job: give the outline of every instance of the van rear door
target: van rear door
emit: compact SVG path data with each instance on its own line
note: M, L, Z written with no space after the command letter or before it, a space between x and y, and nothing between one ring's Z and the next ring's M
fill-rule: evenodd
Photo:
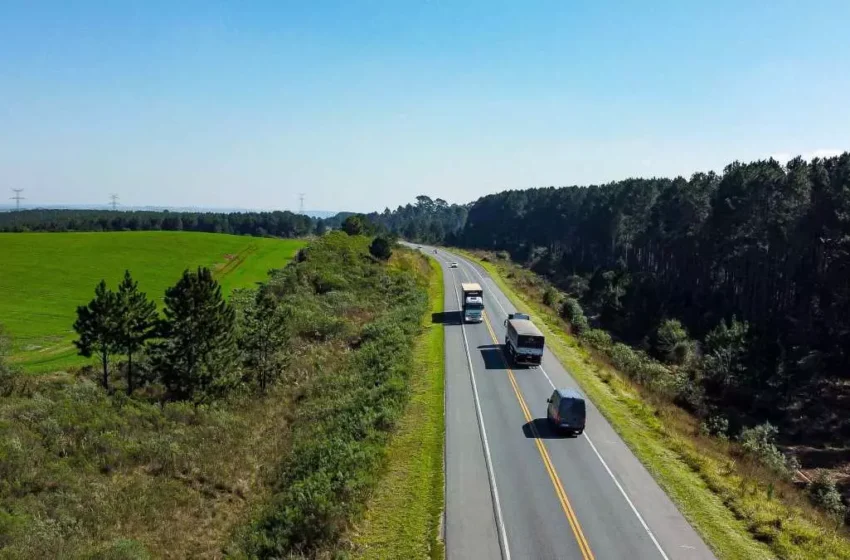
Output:
M584 399L572 398L562 398L560 402L559 411L560 421L562 425L567 425L574 428L583 428L585 424L586 410Z

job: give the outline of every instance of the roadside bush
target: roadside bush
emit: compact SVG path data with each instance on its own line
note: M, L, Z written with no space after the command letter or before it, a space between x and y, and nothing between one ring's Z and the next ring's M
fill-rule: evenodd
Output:
M795 460L786 458L775 444L779 429L767 422L751 428L744 429L739 436L739 440L744 450L768 468L779 474L790 477L796 469Z
M645 354L639 353L640 360L638 369L634 377L640 383L652 388L658 388L665 387L671 380L671 373L669 369L662 364L654 360Z
M561 315L570 325L575 334L580 335L589 329L589 325L587 319L579 302L575 298L566 297L561 307Z
M592 347L598 350L607 352L612 347L612 340L609 333L600 329L589 329L582 335L582 339Z
M697 367L689 367L687 368L677 368L674 372L672 378L672 394L674 402L679 405L700 417L705 416L707 412L706 397L705 389L702 380L702 371Z
M372 256L378 259L385 261L389 260L392 255L392 250L390 241L386 238L382 236L377 236L370 245L369 251Z
M659 357L669 364L680 365L685 363L692 357L694 343L689 337L687 331L680 321L673 319L666 319L661 322L656 331L653 342L653 348Z
M607 354L612 363L616 368L625 373L630 377L636 377L641 367L641 356L630 347L622 343L616 342L610 349Z
M412 366L412 340L421 327L418 320L427 309L426 286L416 279L413 269L402 264L389 268L368 258L368 245L358 245L359 255L367 256L368 268L358 268L349 275L352 295L360 306L371 301L371 307L378 312L362 330L353 333L356 343L344 362L307 380L291 423L292 435L290 451L279 467L274 485L278 489L268 506L238 538L233 551L235 556L262 557L288 557L293 554L312 556L319 548L333 544L343 533L352 517L360 511L367 497L378 480L386 442L407 401L409 372ZM303 336L331 321L339 321L330 302L352 303L350 298L327 295L312 301L308 298L296 312L296 330ZM338 262L339 254L319 266L325 270L333 270ZM311 257L302 265L312 268ZM356 237L351 237L351 243L359 243ZM356 253L350 261L358 262Z
M700 424L700 433L705 436L714 436L724 440L728 440L729 427L729 423L728 419L721 415L717 414L711 416Z
M842 500L841 494L836 487L835 483L826 472L820 472L816 478L810 483L807 490L810 501L815 505L823 509L831 515L838 517L843 518L847 509Z
M543 294L542 300L544 305L557 309L560 300L560 296L555 288L551 286L547 286Z

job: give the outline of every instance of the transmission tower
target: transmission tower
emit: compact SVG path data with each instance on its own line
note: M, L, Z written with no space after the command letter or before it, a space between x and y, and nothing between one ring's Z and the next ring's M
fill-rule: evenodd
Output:
M118 201L119 197L117 194L111 194L110 197L111 201L110 205L111 204L113 211L117 210Z
M12 189L12 190L15 194L14 196L9 198L16 201L16 211L20 211L20 204L21 200L25 200L25 197L22 197L21 194L22 193L24 189Z
M299 193L299 214L304 214L304 203L306 194L304 193Z

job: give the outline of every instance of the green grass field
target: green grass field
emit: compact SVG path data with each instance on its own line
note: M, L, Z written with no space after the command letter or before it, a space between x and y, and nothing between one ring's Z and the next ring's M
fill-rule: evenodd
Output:
M129 269L149 297L161 304L165 289L175 283L184 269L206 266L214 270L226 296L235 288L252 286L266 278L269 269L282 267L305 242L298 241L188 232L105 232L98 233L1 233L0 239L0 322L13 337L13 360L31 372L53 371L88 362L76 355L72 342L76 307L89 301L93 297L95 285L104 278L112 289L116 287L125 269Z

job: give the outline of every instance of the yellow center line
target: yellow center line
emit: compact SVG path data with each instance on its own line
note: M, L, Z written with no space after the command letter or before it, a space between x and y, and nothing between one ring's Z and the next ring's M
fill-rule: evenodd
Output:
M579 522L556 471L546 448L541 440L533 422L533 418L521 392L513 372L503 355L503 360L511 384L527 422L530 427L534 441L543 461L545 467L555 488L559 500L585 560L594 560L594 556L584 535ZM484 321L494 343L498 345L498 340L486 313L483 313Z

